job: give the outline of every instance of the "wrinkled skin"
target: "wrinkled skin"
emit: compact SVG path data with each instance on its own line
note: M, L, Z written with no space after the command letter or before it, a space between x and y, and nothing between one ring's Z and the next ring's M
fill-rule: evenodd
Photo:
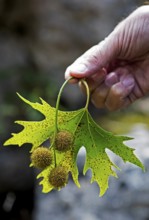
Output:
M108 37L97 45L91 48L81 56L71 65L66 69L65 76L66 79L72 76L79 79L85 77L89 85L91 93L91 99L94 105L98 108L106 108L110 110L117 110L127 106L132 103L136 100L144 96L149 93L149 6L145 5L147 6L142 6L136 10L120 23ZM72 82L76 82L79 80L72 80Z

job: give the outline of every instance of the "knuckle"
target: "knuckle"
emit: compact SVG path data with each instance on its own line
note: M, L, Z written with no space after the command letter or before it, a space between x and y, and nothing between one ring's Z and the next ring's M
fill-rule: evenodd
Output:
M99 98L95 97L91 97L91 101L96 108L103 108L105 106L104 103L105 102L102 102Z

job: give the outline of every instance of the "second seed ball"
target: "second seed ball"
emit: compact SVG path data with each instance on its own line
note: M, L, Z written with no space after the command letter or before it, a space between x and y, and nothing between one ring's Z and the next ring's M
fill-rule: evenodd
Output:
M55 143L55 149L59 151L64 152L71 149L73 142L73 134L71 132L64 130L59 132L58 132L56 136Z

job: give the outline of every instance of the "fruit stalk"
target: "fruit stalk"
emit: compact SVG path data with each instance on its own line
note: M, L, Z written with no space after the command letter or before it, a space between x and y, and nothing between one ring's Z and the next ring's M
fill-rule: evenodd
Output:
M69 80L73 78L72 76L71 78L67 79L63 84L60 89L58 94L56 103L55 118L55 129L53 146L54 148L54 154L55 168L56 166L56 155L55 142L56 136L59 131L58 126L58 114L60 101L61 95L63 91L64 88L69 81ZM88 85L86 81L84 80L86 79L82 79L81 81L84 86L85 86L86 90L86 94L87 98L85 107L86 111L88 108L90 96L90 93Z

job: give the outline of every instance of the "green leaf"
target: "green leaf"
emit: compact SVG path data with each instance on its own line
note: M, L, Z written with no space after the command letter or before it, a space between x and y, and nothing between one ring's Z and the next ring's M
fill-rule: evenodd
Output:
M76 185L79 187L78 174L77 159L78 153L81 147L84 146L86 150L86 159L83 172L86 173L88 169L91 169L92 175L91 182L96 181L100 188L100 196L104 195L104 194L108 188L108 183L110 175L111 176L117 177L117 175L113 168L119 169L110 159L106 152L106 149L109 149L122 158L124 162L129 162L134 164L143 169L145 168L138 158L134 155L134 149L127 147L123 142L132 139L124 136L116 136L111 133L106 131L96 124L89 113L86 107L76 111L65 112L63 111L58 111L58 130L66 130L70 132L74 135L74 141L72 149L65 152L59 152L54 149L54 145L49 146L52 151L56 161L54 161L52 165L41 171L37 178L42 178L41 183L39 183L43 185L43 192L47 193L51 191L53 187L49 182L49 172L53 169L55 165L60 165L64 166L67 171L70 172ZM16 134L12 134L12 137L3 144L6 145L16 145L21 146L26 143L32 144L31 152L36 148L43 144L46 140L50 139L50 143L54 143L55 127L55 118L56 110L43 100L41 98L41 103L35 103L31 102L19 95L22 100L36 110L43 114L46 117L41 121L15 121L24 127L22 131Z

